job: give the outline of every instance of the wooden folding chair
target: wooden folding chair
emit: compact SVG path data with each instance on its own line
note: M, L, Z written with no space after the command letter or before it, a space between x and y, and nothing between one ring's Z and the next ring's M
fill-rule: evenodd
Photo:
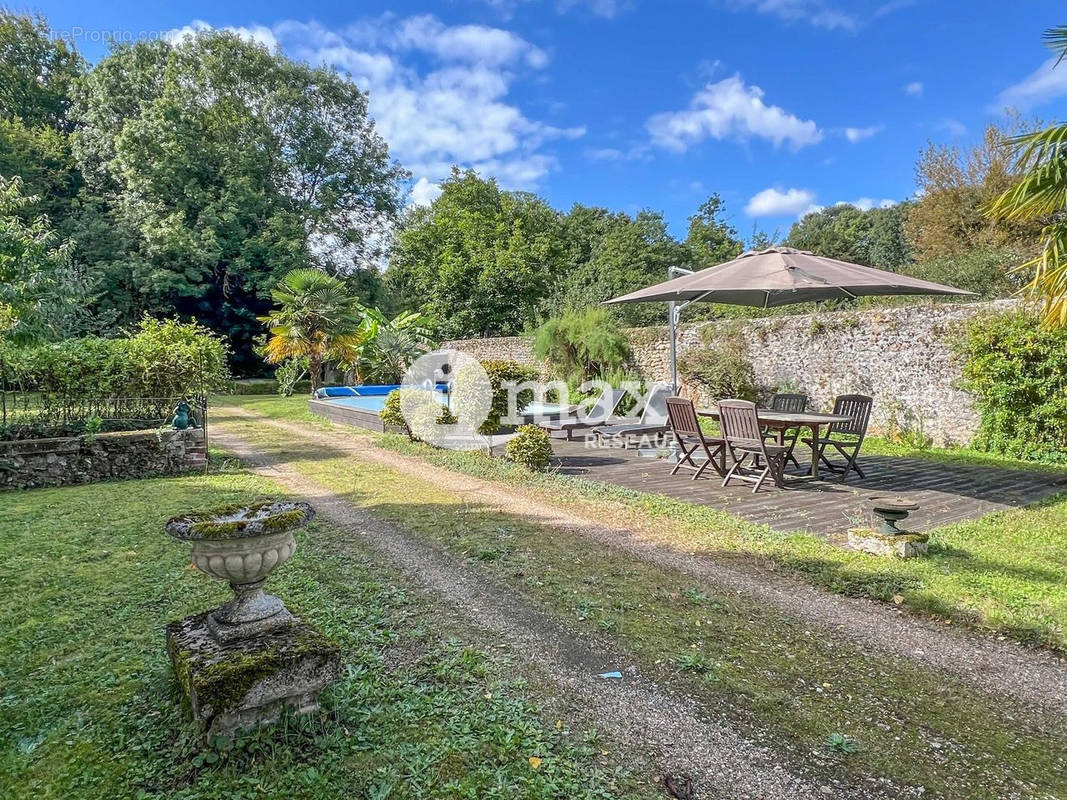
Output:
M702 430L692 401L681 397L669 397L666 401L668 418L673 435L681 451L678 461L670 474L675 475L682 467L694 470L693 479L699 478L710 464L721 477L725 472L726 444L721 438L708 438ZM703 449L706 459L703 463L697 464L692 457L698 449Z
M770 410L795 413L802 413L806 410L808 399L805 394L775 393L770 400ZM793 428L789 429L782 429L772 432L775 436L775 443L787 446L786 461L791 462L799 469L801 465L795 457L793 452L800 435L800 428Z
M872 397L861 395L841 395L836 398L833 413L849 417L848 421L831 423L827 428L826 435L815 439L803 439L804 443L815 448L815 453L821 462L832 472L840 473L841 483L845 481L850 471L854 471L862 478L866 477L856 460L866 434L873 403ZM846 459L843 467L829 460L825 453L827 447L832 447Z
M767 444L759 421L755 403L743 400L724 400L718 402L720 427L728 449L734 463L724 477L723 487L734 478L754 484L753 493L757 492L766 478L770 475L779 489L784 487L784 471L785 457L788 449L785 445ZM751 457L754 462L751 472L747 471L746 460ZM764 466L760 469L761 459Z

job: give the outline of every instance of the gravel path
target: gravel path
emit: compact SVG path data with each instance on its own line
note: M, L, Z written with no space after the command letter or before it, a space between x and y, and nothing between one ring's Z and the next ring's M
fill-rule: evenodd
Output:
M320 431L303 425L273 420L233 406L225 408L225 413L253 420L358 459L387 467L444 486L484 504L623 549L641 559L690 574L728 591L735 591L770 604L793 617L840 632L876 652L902 657L953 675L990 696L1007 696L1025 705L1067 716L1067 661L1045 651L1028 648L1007 639L953 629L880 603L828 593L801 581L750 568L726 564L702 554L692 554L650 539L639 530L613 525L546 503L543 497L427 464L423 460L376 447L367 437L356 439Z
M318 512L410 576L425 589L448 604L457 613L506 644L519 657L530 662L556 682L555 691L571 698L611 737L648 756L664 774L687 775L693 780L694 798L757 798L764 800L812 798L919 798L921 791L879 778L861 786L815 780L790 770L774 750L743 734L727 721L708 719L692 700L654 682L608 644L569 632L547 615L526 605L519 595L501 590L473 569L378 518L257 449L239 436L216 425L212 432L213 443L229 451L256 471L313 503ZM599 672L621 670L623 679L600 679Z

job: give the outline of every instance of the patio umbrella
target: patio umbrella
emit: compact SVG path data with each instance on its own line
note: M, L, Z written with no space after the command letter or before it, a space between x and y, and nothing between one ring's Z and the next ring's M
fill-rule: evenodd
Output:
M672 385L677 392L677 375L675 329L679 312L690 303L699 301L767 308L813 301L889 295L973 295L967 291L886 271L815 255L810 252L784 247L776 247L758 251L748 251L730 261L667 281L605 301L609 303L669 301L672 305L670 319Z

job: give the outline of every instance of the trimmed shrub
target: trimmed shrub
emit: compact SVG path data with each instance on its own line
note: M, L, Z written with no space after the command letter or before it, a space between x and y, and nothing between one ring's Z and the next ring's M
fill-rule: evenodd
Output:
M448 408L433 401L427 393L420 389L395 389L387 395L383 409L378 416L384 424L401 428L412 441L418 441L422 438L418 434L420 429L428 434L428 429L421 427L437 424L444 425L453 424L457 421ZM409 425L405 413L411 418L413 425Z
M546 431L533 425L523 425L518 430L517 434L506 443L505 454L507 459L534 471L545 471L549 467L553 454L549 435Z
M206 328L195 323L182 323L176 320L157 320L146 317L127 337L110 339L89 337L13 350L5 354L7 365L6 380L23 391L39 392L46 399L75 401L87 398L168 398L225 388L228 380L226 343Z
M454 410L461 417L473 419L486 414L485 422L477 429L484 435L492 435L500 429L501 419L508 413L508 384L518 384L537 379L537 369L508 360L487 360L480 363L489 381L488 387L484 385L480 372L470 366L458 370L455 376L452 396ZM519 393L517 406L520 411L533 399L532 389ZM492 394L488 410L483 406L486 389Z
M1024 312L1009 313L976 317L967 323L960 347L964 359L962 387L973 394L982 419L972 446L978 449L1034 460L1067 462L1067 330L1043 328L1038 319Z

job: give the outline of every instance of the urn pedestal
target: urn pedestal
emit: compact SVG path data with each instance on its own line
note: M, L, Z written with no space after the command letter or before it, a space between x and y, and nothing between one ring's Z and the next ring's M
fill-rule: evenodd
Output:
M321 632L288 612L282 600L263 591L268 574L291 558L297 549L293 531L315 516L310 505L283 501L220 509L173 518L165 528L172 537L192 543L192 564L203 573L228 583L235 596L221 607L167 624L167 646L174 671L195 719L209 732L225 734L237 729L275 721L286 707L304 713L317 708L319 691L339 676L339 650Z

